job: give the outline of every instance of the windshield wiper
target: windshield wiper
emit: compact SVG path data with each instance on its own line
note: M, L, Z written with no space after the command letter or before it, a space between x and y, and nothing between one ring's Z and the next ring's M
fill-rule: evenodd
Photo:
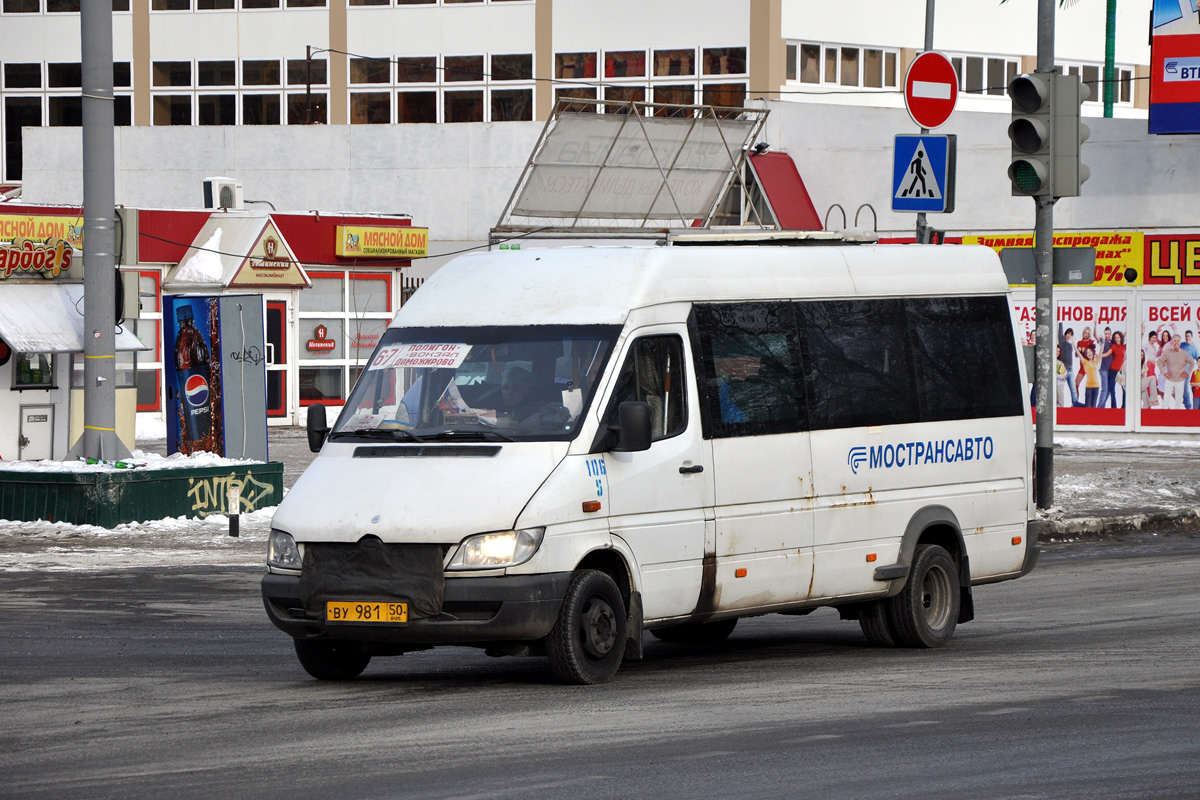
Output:
M330 434L329 439L347 438L380 439L391 441L412 441L422 443L427 440L423 437L418 437L410 431L396 428L388 429L365 429L342 430Z
M459 428L442 430L424 437L423 441L434 441L446 439L471 440L479 440L493 442L516 442L513 438L489 429L472 429L466 430Z

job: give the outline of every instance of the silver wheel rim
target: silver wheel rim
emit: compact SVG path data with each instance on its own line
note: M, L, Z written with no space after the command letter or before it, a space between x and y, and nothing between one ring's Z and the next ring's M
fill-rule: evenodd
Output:
M923 578L921 599L925 623L931 630L943 630L949 623L952 604L952 589L950 577L944 568L939 565L933 565L926 572Z

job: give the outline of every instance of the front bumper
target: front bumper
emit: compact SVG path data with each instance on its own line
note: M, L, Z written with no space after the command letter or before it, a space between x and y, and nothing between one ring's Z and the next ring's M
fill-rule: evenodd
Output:
M554 624L572 576L569 572L539 575L474 578L448 578L445 582L441 614L400 624L372 623L368 624L326 623L323 608L304 608L300 596L300 576L267 573L262 581L263 602L268 615L277 627L296 638L330 638L421 645L468 645L504 641L532 641L546 636ZM386 598L361 598L373 600Z

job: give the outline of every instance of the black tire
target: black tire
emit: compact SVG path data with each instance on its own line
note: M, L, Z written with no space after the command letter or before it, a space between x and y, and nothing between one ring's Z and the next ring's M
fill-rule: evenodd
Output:
M879 647L895 647L897 643L888 618L887 599L864 604L859 613L859 622L863 633L871 645Z
M566 683L585 685L609 682L617 671L623 658L626 636L626 609L617 585L607 574L594 570L581 570L575 574L568 589L557 619L546 640L546 648L552 670L557 678Z
M362 673L371 660L371 656L362 652L359 643L334 640L316 640L294 639L294 646L299 661L309 675L320 680L332 680L337 681L350 680Z
M672 643L692 644L696 645L707 644L717 644L728 638L735 628L737 623L737 617L708 623L688 623L667 628L656 629L649 631L653 636L661 641Z
M910 573L904 589L888 602L888 620L897 644L904 647L921 648L934 648L944 646L953 636L959 614L960 592L957 564L945 549L937 545L921 544L916 547Z

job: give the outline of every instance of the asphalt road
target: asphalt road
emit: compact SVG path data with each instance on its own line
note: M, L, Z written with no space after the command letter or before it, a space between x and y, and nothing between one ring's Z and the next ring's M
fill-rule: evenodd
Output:
M288 638L270 626L259 603L257 571L204 569L0 574L0 797L460 798L481 797L874 797L1200 797L1200 635L1196 623L1200 538L1141 534L1120 541L1057 546L1029 578L976 590L977 620L961 627L949 647L934 652L869 648L857 627L825 609L805 618L773 616L743 621L726 645L707 649L650 642L645 661L626 664L611 684L592 688L555 685L542 659L491 659L474 650L451 648L374 661L358 681L340 684L311 681L294 660Z

